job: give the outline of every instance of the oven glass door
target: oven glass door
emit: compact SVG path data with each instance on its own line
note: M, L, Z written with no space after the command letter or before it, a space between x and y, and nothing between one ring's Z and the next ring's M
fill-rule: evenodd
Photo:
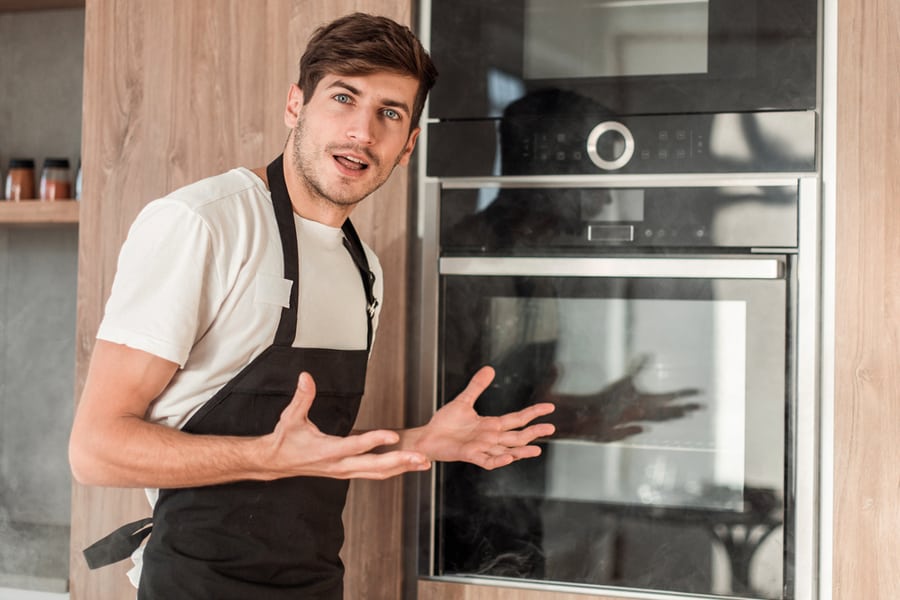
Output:
M507 105L534 90L552 88L576 92L606 111L616 114L661 114L815 108L817 0L540 0L431 0L431 51L442 74L431 96L430 116L442 119L500 117Z
M441 463L435 480L433 566L435 576L494 577L582 585L782 599L790 597L789 565L790 519L785 520L785 490L792 366L789 353L791 257L688 261L677 258L616 258L600 265L585 261L582 275L553 276L574 259L526 259L510 268L499 258L441 259L438 405L452 399L481 365L492 364L497 377L475 406L481 414L499 414L544 400L557 403L557 411L547 419L557 425L557 434L541 442L542 456L489 472L468 464Z

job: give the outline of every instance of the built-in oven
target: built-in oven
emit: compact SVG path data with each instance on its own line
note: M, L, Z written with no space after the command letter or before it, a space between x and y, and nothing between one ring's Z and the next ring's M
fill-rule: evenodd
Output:
M557 434L540 442L542 455L489 473L467 464L440 464L417 486L409 519L417 533L409 569L418 575L419 598L444 597L428 584L467 583L466 599L497 598L477 591L481 585L527 588L610 598L732 597L795 600L817 599L817 317L818 311L817 0L433 0L422 3L422 32L441 74L428 103L417 207L419 279L412 371L418 403L411 420L421 422L457 394L480 365L491 364L497 377L475 406L483 414L498 414L544 400L555 402Z
M430 49L442 74L431 96L430 115L440 119L474 119L500 117L510 103L538 90L549 88L569 91L615 115L747 112L765 110L808 110L816 107L817 0L433 0L426 5L430 13Z
M623 593L810 600L815 583L814 353L809 334L815 327L817 185L815 176L757 175L449 178L427 182L424 195L420 351L416 354L423 417L453 398L481 365L492 364L497 377L475 406L482 415L501 414L540 401L556 402L556 435L541 441L542 455L492 472L463 463L442 463L422 482L417 500L419 525L418 572L421 579L613 595Z

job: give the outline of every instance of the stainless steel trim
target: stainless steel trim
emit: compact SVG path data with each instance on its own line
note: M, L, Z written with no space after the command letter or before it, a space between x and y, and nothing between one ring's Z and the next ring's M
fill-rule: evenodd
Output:
M635 149L635 141L633 136L629 129L625 125L620 122L614 121L604 121L594 127L588 136L586 144L586 150L591 161L597 166L606 170L613 170L618 169L626 165L632 157ZM625 144L622 154L616 158L611 160L604 159L598 152L597 145L601 137L608 132L615 132L621 135Z
M419 339L420 350L419 402L428 404L430 415L436 410L437 398L436 392L438 365L438 246L438 204L440 189L437 183L427 183L424 188L424 227L422 245L421 276L421 307ZM429 556L428 573L432 575L435 562L434 547L436 515L435 510L435 469L431 469L427 475L429 479L427 500L428 504Z
M648 7L677 4L701 4L708 3L708 0L596 0L597 4L601 5L605 8Z
M817 598L818 553L818 509L819 487L818 464L819 374L818 348L819 342L819 182L818 178L802 178L799 183L799 246L797 274L797 344L796 369L797 381L795 449L794 467L795 471L794 549L795 597L799 600L812 600Z
M777 186L796 186L799 179L817 175L815 173L800 172L796 173L751 173L729 174L715 173L693 174L654 174L648 175L614 174L521 176L432 178L431 181L439 181L442 187L448 189L504 188L560 188L583 187L612 188L645 187L667 188L682 187Z
M834 518L834 442L835 302L836 244L837 101L838 23L838 0L825 0L820 4L822 29L820 54L822 61L821 155L822 188L821 193L822 216L820 221L821 231L821 288L820 292L821 314L819 414L820 418L819 461L818 568L815 578L818 600L831 600L833 596Z
M481 257L442 257L439 261L440 275L497 276L621 277L636 278L653 277L710 279L715 278L744 279L779 279L784 277L784 262L776 258L607 258Z
M420 581L429 581L459 584L473 587L482 586L497 588L507 588L513 590L530 590L548 593L561 593L585 595L590 598L604 599L621 598L640 600L687 600L698 596L677 592L657 592L610 586L586 585L556 583L548 581L525 581L508 578L494 578L482 576L452 576L443 576L421 577ZM703 598L721 598L725 600L725 596L711 596L704 593Z

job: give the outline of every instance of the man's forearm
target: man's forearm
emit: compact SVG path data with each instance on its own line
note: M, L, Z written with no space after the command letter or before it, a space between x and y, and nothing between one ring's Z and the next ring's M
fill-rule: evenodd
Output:
M94 434L80 435L74 431L69 451L73 474L81 484L102 486L174 488L216 484L247 479L272 479L279 476L267 460L268 442L264 437L245 437L198 435L151 423L134 416L121 416Z

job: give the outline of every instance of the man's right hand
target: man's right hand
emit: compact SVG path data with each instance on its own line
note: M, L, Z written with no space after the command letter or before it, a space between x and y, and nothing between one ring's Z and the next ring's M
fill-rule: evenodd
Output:
M378 447L394 445L400 440L398 432L387 430L374 430L342 437L323 434L309 418L309 411L315 399L315 382L309 373L304 372L299 376L296 392L291 402L282 413L273 433L265 438L267 443L271 444L271 465L283 476L299 475L329 477L340 479L362 478L367 479L386 479L410 471L427 470L432 464L422 453L405 450L378 452Z

